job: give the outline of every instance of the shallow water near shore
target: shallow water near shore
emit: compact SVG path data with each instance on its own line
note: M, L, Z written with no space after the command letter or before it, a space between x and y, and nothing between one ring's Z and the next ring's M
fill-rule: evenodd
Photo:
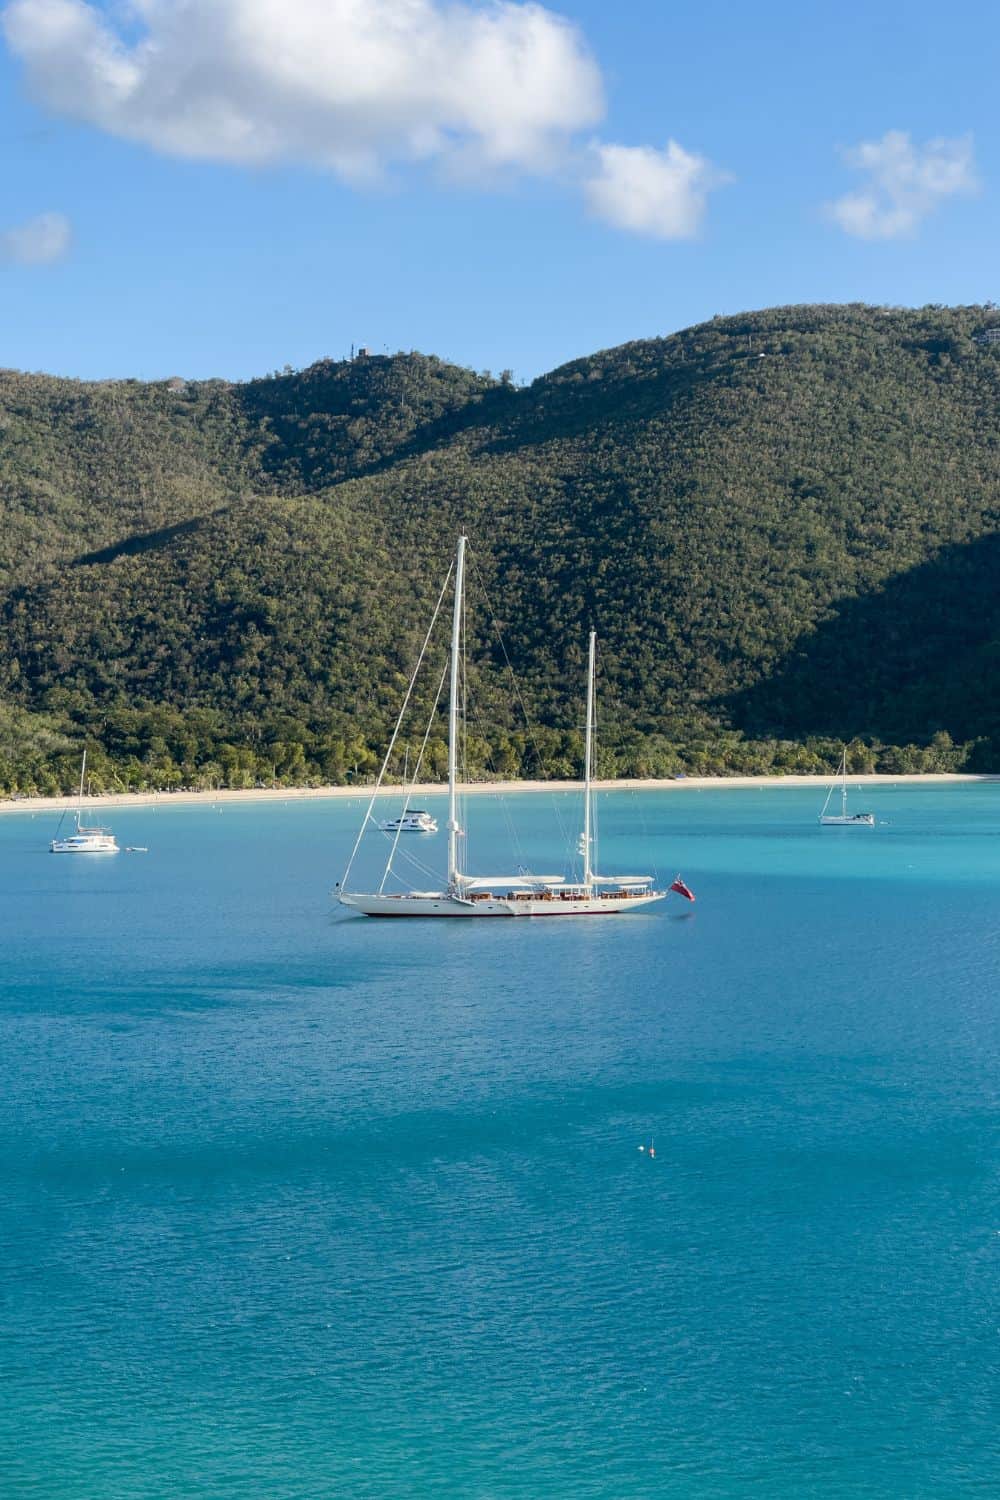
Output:
M876 830L819 830L815 788L616 792L600 797L601 867L684 876L699 897L604 921L378 923L339 913L330 904L362 807L346 801L116 809L118 841L150 850L108 859L49 856L51 818L13 814L0 820L0 1160L4 1248L0 1489L6 1498L148 1500L158 1497L627 1497L982 1496L998 1486L1000 1202L997 1149L1000 976L1000 785L866 787L851 803L877 812ZM559 870L579 801L558 791L469 802L474 868ZM442 834L406 851L431 867L444 855Z

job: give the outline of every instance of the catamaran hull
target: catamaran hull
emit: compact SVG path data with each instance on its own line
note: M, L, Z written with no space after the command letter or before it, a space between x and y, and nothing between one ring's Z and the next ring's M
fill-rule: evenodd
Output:
M446 895L413 895L343 894L340 903L370 917L560 917L574 915L609 915L620 914L663 899L664 891L634 896L582 897L578 899L558 897L517 897L510 900L492 897L472 900L461 900Z
M89 846L68 844L54 841L50 846L50 852L57 854L72 854L105 855L116 854L121 851L118 845L97 845Z

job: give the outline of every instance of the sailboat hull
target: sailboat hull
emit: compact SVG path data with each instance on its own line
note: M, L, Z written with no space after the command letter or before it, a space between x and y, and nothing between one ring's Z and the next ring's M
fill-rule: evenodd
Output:
M848 812L848 792L846 758L847 751L845 746L839 770L841 794L841 813L831 815L827 810L836 788L836 783L829 789L826 800L818 819L820 827L829 827L854 828L863 827L874 828L876 822L874 813L868 812L852 814Z
M465 833L459 821L459 751L464 725L465 686L462 674L466 536L459 536L455 559L448 718L448 848L446 888L438 891L355 893L338 888L339 903L361 914L381 918L415 918L558 917L584 915L618 915L663 899L666 892L653 890L653 876L600 876L595 873L596 846L592 802L592 785L596 632L589 635L585 753L584 825L577 852L581 861L579 877L568 883L562 876L543 876L525 871L515 876L463 874L462 843ZM343 877L345 886L398 737L430 636L449 583L446 577L362 824ZM407 828L407 820L431 816L410 806L408 794L402 820L382 831L395 832L381 884L388 881L399 834ZM689 895L678 880L672 888Z
M369 916L393 918L454 917L558 917L576 915L616 915L662 900L666 892L652 892L639 895L598 895L573 897L565 895L538 896L518 895L510 897L482 896L471 899L456 898L446 893L419 893L398 895L347 893L340 896L340 903Z

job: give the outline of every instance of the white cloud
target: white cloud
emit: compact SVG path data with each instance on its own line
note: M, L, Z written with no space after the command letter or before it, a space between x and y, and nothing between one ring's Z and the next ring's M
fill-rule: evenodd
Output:
M497 171L526 171L577 180L580 176L580 136L604 116L601 73L578 29L534 0L112 0L9 0L0 17L9 48L23 62L31 88L50 109L168 156L252 166L307 163L354 183L373 182L394 165L421 163L488 183ZM728 178L672 140L664 149L596 144L584 151L583 191L592 213L622 229L667 239L692 237L700 227L709 192Z
M22 224L0 232L0 257L3 261L26 265L51 264L64 258L70 249L71 229L69 221L62 213L48 212L40 215Z
M585 197L592 213L618 228L663 239L690 239L698 233L706 210L709 191L731 180L704 158L689 152L671 139L663 151L647 146L595 145L596 170L584 181Z
M242 164L309 163L355 181L375 178L391 162L432 161L447 166L552 171L573 133L592 125L604 113L601 75L577 29L540 5L503 0L487 5L436 0L132 0L125 10L74 0L12 0L2 14L8 46L24 62L32 89L51 109L169 155Z
M847 233L864 239L886 239L911 234L945 199L978 191L971 135L951 139L939 138L928 141L923 147L914 145L908 133L891 129L879 141L865 142L843 153L847 164L869 175L867 185L826 205L828 215Z

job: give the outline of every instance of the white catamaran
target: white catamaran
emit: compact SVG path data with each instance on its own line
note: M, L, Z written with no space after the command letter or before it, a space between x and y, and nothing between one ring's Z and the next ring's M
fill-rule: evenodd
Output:
M409 833L436 834L438 830L438 822L428 811L404 806L402 814L395 818L387 820L380 825L383 833ZM403 781L405 787L408 779L409 752L407 748L404 764Z
M425 810L406 808L400 817L387 821L381 825L383 832L390 833L398 832L436 833L438 829L437 821Z
M828 813L829 805L837 786L836 782L831 785L819 819L820 826L851 827L875 827L875 815L871 812L849 813L847 806L846 746L844 747L840 771L841 803L841 813Z
M64 853L115 854L120 851L114 836L109 829L102 827L84 827L81 822L85 784L86 750L84 750L82 763L79 796L79 805L75 815L75 833L64 838L55 837L50 844L50 853Z
M454 602L450 658L450 687L448 729L448 865L446 886L438 890L415 890L397 894L384 890L392 859L391 853L378 892L364 893L346 890L350 870L370 817L395 738L395 733L337 895L342 904L366 915L380 917L526 917L621 913L663 899L667 891L656 889L651 875L605 876L594 872L592 769L596 633L590 633L587 690L583 827L577 851L583 863L582 878L577 882L560 875L470 875L464 869L464 832L459 821L459 782L458 773L464 605L466 537L459 537L455 564Z

